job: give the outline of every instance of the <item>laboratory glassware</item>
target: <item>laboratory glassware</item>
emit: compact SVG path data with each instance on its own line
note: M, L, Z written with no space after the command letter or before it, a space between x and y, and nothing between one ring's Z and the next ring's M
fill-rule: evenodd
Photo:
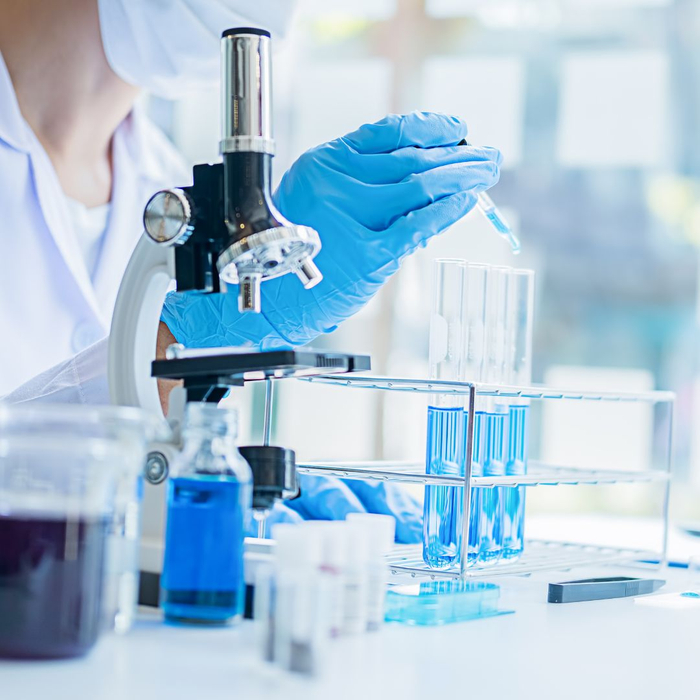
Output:
M51 658L78 656L88 652L105 626L105 614L112 625L116 616L131 617L134 601L134 554L138 541L137 475L145 457L145 414L135 408L48 406L0 406L0 621L0 657ZM126 517L130 519L130 533L121 531Z
M466 451L465 477L433 475L426 473L424 459L407 462L393 460L369 461L322 460L297 464L298 473L364 480L463 488L467 513L473 508L473 494L482 488L517 486L569 489L585 485L594 488L615 488L623 494L629 489L649 488L658 496L655 516L650 518L650 533L644 546L631 547L626 527L611 523L609 518L599 522L606 535L596 538L592 529L584 542L569 540L558 528L549 533L542 529L539 538L528 540L522 555L516 560L501 559L496 566L468 565L467 556L462 557L453 567L437 569L429 566L422 557L424 545L397 545L388 559L392 573L441 580L517 575L550 570L562 571L582 566L593 566L620 563L646 568L656 568L666 560L669 525L669 502L673 457L673 422L675 395L667 391L635 392L618 392L532 385L516 387L494 386L476 382L439 381L434 379L368 375L364 373L339 377L317 376L303 381L335 387L338 392L364 390L376 392L397 392L409 402L413 396L416 402L439 393L454 398L463 397L469 408L479 400L520 398L557 405L587 404L593 412L613 406L634 412L646 407L653 416L653 430L640 432L631 443L639 441L650 451L650 461L633 470L602 468L596 463L577 467L567 466L567 456L562 463L552 464L529 457L527 474L520 476L482 477L469 476L471 455ZM463 538L469 535L469 518L463 518ZM473 439L474 424L468 423L467 440ZM617 422L610 426L610 439L617 436Z
M237 436L237 412L232 409L220 408L215 404L193 402L187 405L183 435L183 448L173 464L173 475L168 484L168 509L163 570L161 581L161 602L166 618L175 621L216 624L234 622L242 617L245 599L245 587L243 567L243 541L251 503L252 481L250 467L238 452L235 441Z
M466 264L463 260L437 259L434 265L434 304L431 317L429 358L431 379L456 381L460 380L464 335L464 289ZM431 568L446 568L455 564L460 557L462 529L461 521L463 490L449 486L427 486L425 492L424 513L423 558ZM464 476L464 398L436 394L429 398L426 457L426 474Z
M517 256L520 252L520 242L500 210L496 206L488 194L481 192L477 197L477 206L499 234L505 238L511 247L512 253Z
M514 611L499 610L500 587L491 583L447 580L392 586L387 595L387 621L418 626L434 626L506 614Z
M493 227L498 234L504 237L511 247L511 250L514 255L520 254L520 242L505 218L491 198L486 192L482 192L477 195L476 206L482 213ZM471 145L465 138L457 145L462 146L467 146Z
M533 270L517 269L512 272L508 298L508 333L505 383L516 386L528 386L531 382L535 276ZM517 398L509 401L508 433L507 438L507 457L505 471L507 476L521 476L527 473L528 447L528 423L530 408L528 399ZM503 488L504 508L503 559L513 560L520 556L524 548L525 487Z
M498 266L488 268L487 284L484 380L487 384L502 384L505 376L506 362L506 344L508 317L508 297L512 269ZM477 516L478 562L483 565L494 564L501 558L503 544L503 526L504 496L502 487L476 489L475 497ZM481 462L483 477L499 477L505 475L505 442L508 417L508 405L501 398L486 399L477 462Z
M487 320L487 291L490 269L487 265L468 263L466 273L464 307L466 320L464 327L463 354L461 368L461 381L482 381L484 376ZM486 418L484 402L482 400L476 407L473 423L472 457L470 477L483 477L485 442ZM481 510L481 496L477 490L472 495L469 513L469 534L466 565L471 566L476 563L479 552L479 522ZM463 445L466 452L468 443L469 411L465 404Z

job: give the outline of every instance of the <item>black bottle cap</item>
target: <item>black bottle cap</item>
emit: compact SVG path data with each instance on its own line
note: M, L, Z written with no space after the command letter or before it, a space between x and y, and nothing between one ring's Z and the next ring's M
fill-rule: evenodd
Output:
M256 35L263 36L270 38L271 36L269 31L263 29L250 27L240 27L236 28L232 28L225 30L222 34L222 38L230 36L240 35L245 34L252 34Z

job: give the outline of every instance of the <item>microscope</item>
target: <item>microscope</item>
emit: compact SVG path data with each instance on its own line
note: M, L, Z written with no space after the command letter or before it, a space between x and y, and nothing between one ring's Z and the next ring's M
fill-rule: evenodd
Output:
M129 262L117 298L109 342L109 385L113 404L135 406L162 416L156 383L158 378L182 380L182 385L171 392L168 416L173 438L152 446L144 472L146 481L142 521L142 568L155 574L160 570L165 510L165 482L170 462L179 448L180 428L186 401L219 402L230 389L250 381L266 381L264 445L240 448L253 470L253 504L259 522L275 501L298 494L294 451L270 445L273 381L288 377L361 371L371 368L369 356L301 349L297 351L245 352L238 348L187 349L180 345L170 346L165 359L154 360L158 325L163 301L174 279L178 291L205 294L229 293L236 284L240 313L260 313L262 306L261 286L269 280L292 272L307 290L323 280L314 258L322 247L320 237L313 228L288 221L276 208L272 199L271 163L274 153L271 95L271 52L269 32L255 28L228 29L222 36L222 114L221 163L195 165L192 185L164 190L153 195L144 210L144 232Z

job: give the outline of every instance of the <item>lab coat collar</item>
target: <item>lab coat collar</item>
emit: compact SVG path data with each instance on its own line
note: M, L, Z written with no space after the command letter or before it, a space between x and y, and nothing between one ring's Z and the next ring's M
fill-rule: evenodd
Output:
M0 53L0 138L16 150L26 153L30 160L34 185L45 222L64 261L80 289L87 304L99 319L103 320L82 255L77 242L69 229L70 217L64 195L51 160L29 125L21 113L14 88L6 65Z
M30 128L21 113L14 88L6 64L0 51L0 139L16 150L24 152L29 152L32 140L32 133Z

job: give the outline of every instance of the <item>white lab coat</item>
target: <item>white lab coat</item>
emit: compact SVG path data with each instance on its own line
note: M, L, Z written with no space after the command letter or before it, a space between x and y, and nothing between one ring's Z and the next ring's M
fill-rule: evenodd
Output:
M129 258L142 231L141 216L149 196L162 187L190 184L192 178L178 154L160 131L136 108L121 124L113 138L113 183L110 218L92 282L75 237L66 201L50 159L21 114L8 72L0 53L0 330L0 397L11 402L39 399L83 403L108 403L106 341L119 285Z

